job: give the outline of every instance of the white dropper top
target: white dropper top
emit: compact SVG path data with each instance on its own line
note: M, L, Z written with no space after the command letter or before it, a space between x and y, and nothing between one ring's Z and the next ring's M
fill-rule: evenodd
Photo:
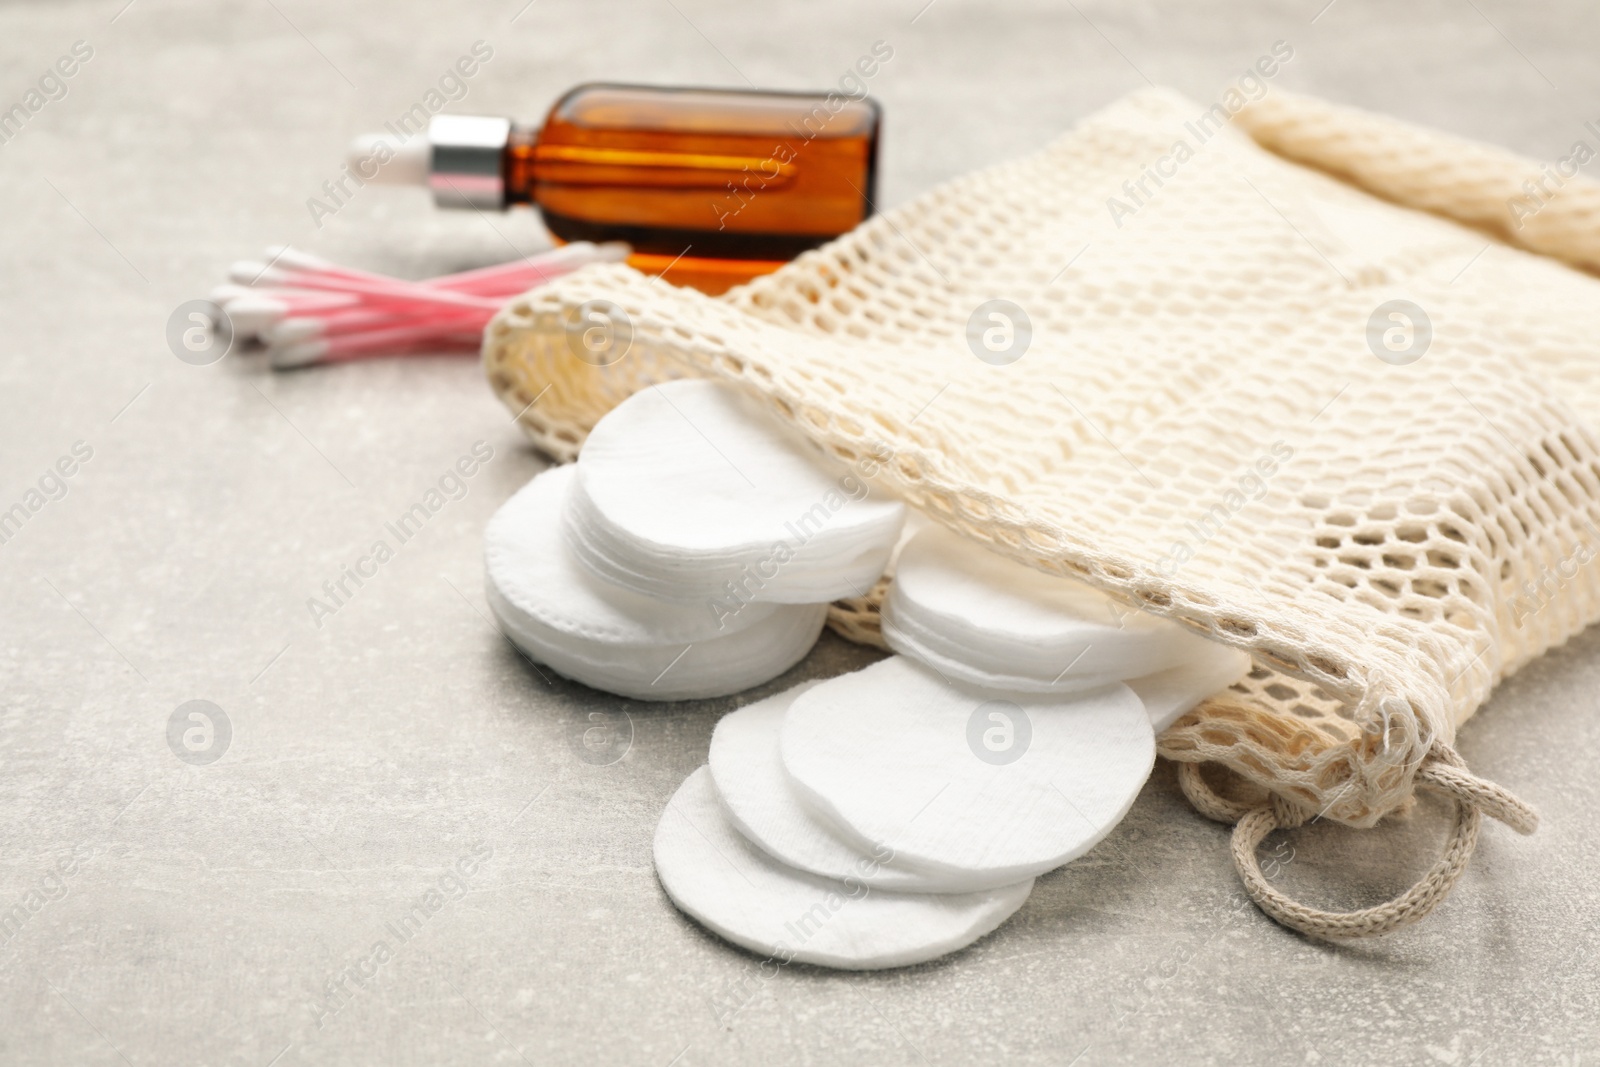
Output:
M507 207L503 162L513 132L510 119L485 116L443 114L432 116L426 130L402 138L393 134L368 134L354 140L349 151L349 170L364 182L417 185L431 189L437 206L501 211Z
M347 157L350 169L360 180L378 184L428 186L433 147L425 135L414 135L401 142L389 134L367 134L356 138L350 145Z

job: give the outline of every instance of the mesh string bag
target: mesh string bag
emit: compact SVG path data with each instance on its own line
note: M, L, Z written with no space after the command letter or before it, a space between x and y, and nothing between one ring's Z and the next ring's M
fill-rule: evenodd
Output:
M1600 286L1580 268L1600 265L1600 186L1577 178L1535 211L1511 202L1540 168L1517 156L1275 90L1231 118L1166 90L1146 90L1087 118L1037 154L950 182L753 282L714 299L614 265L589 268L510 302L485 331L484 362L491 384L541 450L569 460L599 416L640 387L677 376L714 376L751 391L831 454L957 533L1045 572L1086 580L1132 610L1165 616L1254 657L1250 677L1178 720L1158 741L1200 813L1234 824L1233 854L1249 895L1275 920L1317 937L1379 934L1423 916L1449 891L1471 854L1485 813L1527 834L1537 816L1510 792L1471 773L1453 747L1456 731L1500 679L1596 620L1600 598L1600 470L1595 433ZM1268 833L1320 816L1360 829L1407 807L1419 788L1448 797L1456 812L1444 853L1418 884L1390 902L1353 912L1326 912L1287 898L1260 871L1255 848ZM885 582L833 607L832 626L849 638L873 643ZM608 331L602 359L586 343L597 321Z

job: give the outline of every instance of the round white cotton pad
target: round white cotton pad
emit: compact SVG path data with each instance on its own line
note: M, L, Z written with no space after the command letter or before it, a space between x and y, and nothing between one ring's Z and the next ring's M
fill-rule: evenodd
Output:
M607 580L652 596L720 603L730 612L747 602L815 603L865 594L882 574L904 518L904 505L870 493L859 473L830 458L733 386L706 380L679 380L647 388L624 401L598 422L579 454L577 479L565 525L568 541L585 565Z
M882 969L919 963L961 949L995 929L1019 909L1033 888L1031 879L988 892L954 895L892 893L855 881L834 881L785 867L745 840L726 818L708 768L702 766L683 783L665 809L654 838L654 861L661 884L676 906L718 935L757 954L785 963L795 961L848 970Z
M702 604L664 601L606 584L577 564L560 533L560 513L576 471L569 465L544 471L500 508L485 529L487 600L508 636L531 657L566 676L599 689L643 700L695 699L730 694L771 679L799 661L814 643L826 618L826 605L750 605L733 617L719 617Z
M796 697L821 682L811 681L727 714L717 724L710 743L709 769L729 819L745 837L775 859L791 867L832 879L854 878L880 889L932 893L961 893L1003 886L1018 879L976 877L963 872L920 871L897 863L889 848L862 850L842 836L830 823L808 811L786 773L779 754L779 737L784 716Z
M1178 624L1125 607L1083 582L1046 575L964 539L945 528L929 526L903 547L882 612L883 635L890 648L930 665L950 679L988 688L1049 693L1080 691L1163 670L1199 656L1212 644Z
M808 806L829 818L859 847L887 846L902 863L993 878L1026 877L1052 869L1086 852L1115 826L1132 804L1154 763L1154 734L1140 700L1124 685L1055 696L985 691L948 683L928 668L899 655L824 683L797 697L785 717L780 736L781 760Z
M1204 700L1243 679L1251 669L1251 658L1242 651L1208 643L1209 647L1199 658L1161 672L1129 680L1125 683L1142 699L1155 733L1159 734L1184 714Z

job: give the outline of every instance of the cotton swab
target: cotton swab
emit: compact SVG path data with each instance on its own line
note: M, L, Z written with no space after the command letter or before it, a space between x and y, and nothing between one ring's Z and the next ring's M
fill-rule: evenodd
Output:
M630 254L629 246L616 242L597 245L581 242L559 247L535 257L446 275L417 284L435 288L487 295L520 293L539 280L552 278L593 262L621 262ZM338 266L319 257L284 246L271 246L266 251L268 262L311 273L325 273L370 281L389 281L385 276Z
M359 296L391 300L397 297L457 307L484 307L498 310L498 304L490 299L402 282L398 279L381 282L287 269L260 262L244 260L231 265L229 275L236 283L251 286L302 288L314 290L351 293Z
M261 332L262 340L270 345L291 343L314 337L334 336L389 327L412 326L446 326L452 321L449 313L414 310L402 305L382 307L360 307L349 310L335 310L325 314L295 314L280 319ZM464 312L455 317L470 326L480 320L474 312Z
M259 338L271 325L294 313L319 312L354 306L361 302L356 296L325 293L310 293L300 290L261 290L235 284L216 286L208 295L210 300L225 312L236 339ZM262 294L273 291L271 296Z
M483 327L506 299L589 264L624 260L630 251L626 245L577 242L525 259L414 282L337 265L320 257L285 246L269 247L264 261L238 261L229 268L230 283L214 288L210 298L226 313L236 338L262 340L274 368L286 369L339 360L416 351L476 350Z
M475 330L453 334L439 333L431 329L421 330L397 329L371 332L328 339L309 339L271 349L270 361L274 368L287 370L324 362L333 362L383 354L401 355L422 348L437 351L476 351L481 342L481 331Z
M469 312L454 315L443 313L404 313L392 310L342 312L323 317L309 316L283 319L263 332L262 339L267 342L273 367L286 370L310 363L429 347L445 350L476 349L481 342L482 318Z

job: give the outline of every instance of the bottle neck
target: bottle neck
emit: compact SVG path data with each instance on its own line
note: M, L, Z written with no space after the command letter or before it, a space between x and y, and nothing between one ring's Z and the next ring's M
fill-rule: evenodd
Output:
M532 204L534 184L536 180L537 166L536 150L539 138L537 129L513 125L510 131L503 160L506 204Z

